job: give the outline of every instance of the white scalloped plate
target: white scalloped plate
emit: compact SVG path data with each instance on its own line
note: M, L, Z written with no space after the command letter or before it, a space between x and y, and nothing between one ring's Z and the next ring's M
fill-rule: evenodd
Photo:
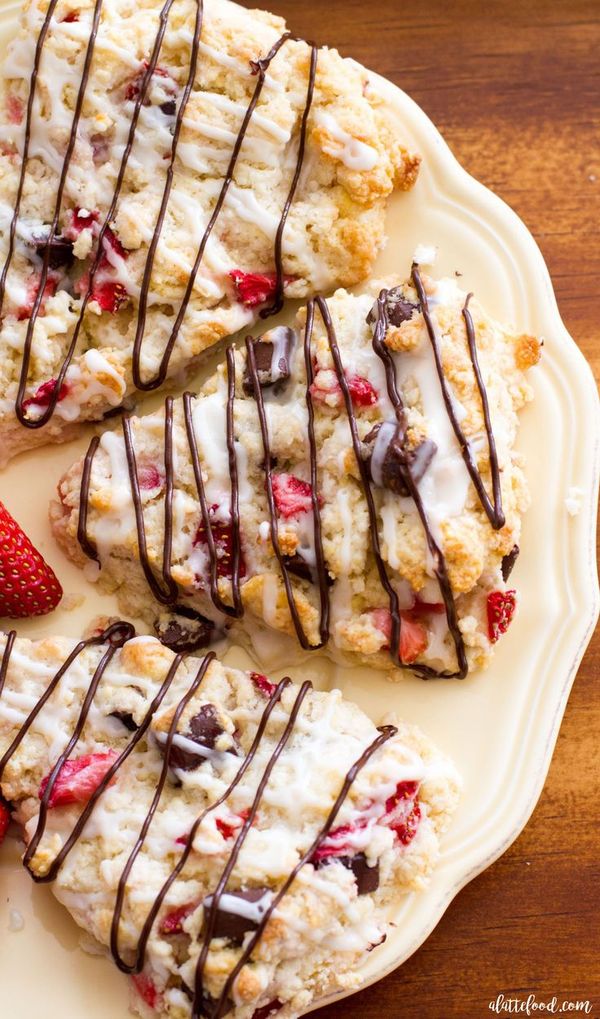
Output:
M463 682L423 682L412 678L394 686L367 669L341 670L313 657L300 671L322 687L338 686L377 720L390 709L419 724L455 759L464 777L464 796L453 825L444 841L442 858L427 892L407 897L394 912L396 928L363 968L365 986L388 974L420 946L462 886L498 858L523 829L541 792L570 688L597 618L598 592L594 550L600 427L599 403L591 371L560 319L547 270L532 236L509 207L463 171L426 115L394 85L372 75L408 139L424 157L420 179L412 193L394 198L389 215L389 243L377 266L377 272L407 272L417 242L439 246L438 272L462 271L464 287L474 290L493 314L545 339L542 366L533 372L537 400L523 414L519 447L526 454L533 506L524 524L521 555L514 573L522 607L487 674L475 674ZM124 1019L128 1015L126 982L107 960L89 957L79 947L79 933L47 888L34 886L18 864L16 843L3 848L0 869L1 988L4 1015L26 1019L42 1013L50 1019ZM62 556L51 539L44 510L60 474L87 447L87 439L23 456L1 475L2 497L55 567L67 593L85 595L83 606L19 626L20 633L39 637L55 632L76 636L98 612L115 612L113 600L98 594ZM0 44L14 28L16 5L4 3L0 12ZM564 503L572 486L581 490L581 510L570 517ZM18 909L26 922L22 932L7 934L10 908ZM244 654L233 650L229 658L238 662Z

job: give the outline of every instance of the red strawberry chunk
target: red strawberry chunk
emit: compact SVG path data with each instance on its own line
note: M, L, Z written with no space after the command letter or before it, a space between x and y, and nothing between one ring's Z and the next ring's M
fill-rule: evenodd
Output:
M495 643L507 630L512 620L516 607L516 590L495 591L488 594L487 603L488 637L491 642Z
M404 781L397 784L395 793L386 801L384 817L382 823L393 830L401 843L406 846L411 842L417 831L421 817L421 811L417 796L419 785L416 781Z
M65 226L63 230L63 237L69 240L76 240L83 230L88 229L92 229L99 218L99 212L96 210L89 212L76 207L70 213L69 221Z
M148 1006L153 1009L157 1009L161 1002L162 996L158 991L151 978L146 973L142 973L132 976L132 981L139 995Z
M141 490L148 491L162 487L163 481L163 477L155 465L150 463L138 465L138 482Z
M119 756L118 752L113 749L107 752L85 755L79 758L65 761L55 781L48 803L49 809L61 806L77 803L87 803ZM42 780L39 791L39 797L42 798L48 785L49 775Z
M217 577L232 578L233 543L234 539L232 523L219 521L212 519L210 524L217 560ZM203 520L200 521L193 543L194 546L207 546L207 535ZM243 554L240 553L239 566L239 575L242 579L246 574L246 568ZM213 517L218 507L214 504L209 511L209 516Z
M250 811L246 808L238 814L234 823L231 823L221 818L216 817L215 822L216 828L225 840L229 840L238 834L239 830L248 818Z
M368 379L357 375L348 377L347 382L352 401L354 407L365 407L375 405L378 401L378 396L377 392Z
M62 589L53 571L27 537L17 523L0 502L0 617L21 618L46 614L56 608L62 597Z
M274 297L277 283L277 275L273 273L260 274L256 273L247 273L240 270L233 270L228 274L234 283L238 299L244 306L252 308L265 303Z
M6 97L6 103L9 122L17 125L22 123L24 112L24 103L20 98L9 92Z
M312 487L308 482L288 473L272 474L272 485L274 498L278 514L286 519L312 510Z
M104 250L99 265L110 264L105 256L105 252L111 250L122 259L127 259L129 253L123 246L117 236L111 228L107 227L103 237L103 246Z
M183 921L194 912L197 907L197 903L189 903L175 908L164 917L161 922L159 928L160 933L164 935L173 935L183 933Z
M266 1005L260 1007L253 1012L251 1019L266 1019L280 1010L283 1006L279 999L275 999Z
M334 407L341 406L343 402L343 393L335 372L330 369L318 369L310 388L312 400L318 404ZM378 393L369 380L359 375L347 375L346 380L353 406L358 409L372 406L378 402Z
M400 657L403 664L411 664L428 647L428 634L422 624L411 617L412 610L400 612L401 620ZM382 645L382 649L389 650L392 637L392 617L388 609L380 608L371 610L371 617L373 624L385 637L386 643Z
M331 857L342 856L355 853L356 849L352 842L348 840L348 836L352 836L356 832L362 830L369 824L366 818L359 817L352 823L340 826L330 831L328 835L312 856L311 861L317 863L327 858Z
M270 682L265 675L254 672L250 672L250 678L255 688L268 698L270 698L276 689L276 684Z
M57 380L53 378L39 385L33 396L23 401L23 409L25 410L32 406L39 408L44 408L49 406L57 385ZM63 382L60 389L57 402L61 401L68 395L70 388L67 382Z
M0 845L1 845L6 835L11 819L8 805L4 799L0 795Z
M74 23L79 22L79 11L75 10L70 12L63 18L61 23Z
M110 280L101 282L95 277L90 298L98 304L102 311L106 311L112 314L116 313L121 306L128 298L128 294L125 288L121 283Z
M41 283L41 275L38 273L33 273L27 278L26 289L27 294L25 303L18 308L16 314L19 321L30 319ZM45 315L45 306L46 300L54 295L58 281L58 277L54 274L49 273L47 277L39 310L40 315Z

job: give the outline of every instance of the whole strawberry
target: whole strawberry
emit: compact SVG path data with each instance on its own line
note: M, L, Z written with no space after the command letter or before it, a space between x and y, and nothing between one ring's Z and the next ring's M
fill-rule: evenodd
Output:
M62 588L53 571L27 537L14 519L0 501L0 617L21 618L46 614L55 609L62 597Z

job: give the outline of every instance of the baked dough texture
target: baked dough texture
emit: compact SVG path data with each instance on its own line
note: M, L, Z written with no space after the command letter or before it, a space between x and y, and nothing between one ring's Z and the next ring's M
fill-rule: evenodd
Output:
M244 764L276 687L261 675L232 669L213 659L176 720L176 710L198 677L201 661L191 657L181 660L165 696L152 714L150 709L174 663L174 654L152 637L134 637L115 650L102 636L82 647L4 766L0 787L23 828L26 844L35 836L46 779L70 741L101 658L112 654L99 682L79 738L67 762L51 792L44 831L29 866L36 877L47 875L100 779L90 780L90 770L122 755L149 716L152 721L95 802L86 824L51 884L54 892L84 931L86 943L108 949L119 883L165 769L166 779L153 817L125 885L117 948L124 962L131 962L152 905L179 860L195 821L202 815L187 862L162 903L148 940L141 972L132 978L132 1006L141 1016L189 1019L197 963L210 901L244 823L257 807L219 906L217 934L210 940L203 981L205 1001L215 1003L269 903L320 833L350 769L379 734L373 722L338 691L307 691L288 738L256 803L257 788L288 723L300 689L290 683L276 700L254 757L233 791L218 804ZM423 889L439 854L439 841L459 800L460 780L448 759L414 726L401 723L358 772L320 849L302 868L268 920L264 933L232 984L224 1014L240 1019L270 1014L267 1005L283 1019L299 1016L316 996L360 985L359 963L385 936L392 910L406 893ZM0 756L5 753L76 644L74 640L52 637L37 641L17 638L10 654L0 704ZM0 636L0 662L8 639ZM169 731L172 756L165 759Z

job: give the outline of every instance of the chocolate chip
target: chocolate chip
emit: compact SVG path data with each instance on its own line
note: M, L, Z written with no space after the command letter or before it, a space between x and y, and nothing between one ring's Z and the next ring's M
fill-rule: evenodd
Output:
M48 262L49 268L55 269L61 267L67 268L71 266L74 260L73 247L73 242L69 240L59 237L55 237L51 239L45 238L34 239L34 244L36 251L40 257L44 257L46 249L49 248L49 258Z
M297 553L293 555L285 555L283 558L285 566L288 572L298 577L311 583L316 583L318 579L317 571L312 571L305 559ZM326 570L326 581L328 586L332 586L334 581Z
M110 713L110 717L114 718L121 722L124 727L130 732L134 732L138 730L139 727L133 718L132 713L117 710Z
M502 576L505 583L511 574L520 551L519 545L515 544L509 553L503 557L501 566Z
M160 110L167 116L171 116L175 115L176 109L176 100L172 99L160 104Z
M280 326L269 331L253 341L253 345L256 369L259 383L262 388L276 387L275 392L279 390L290 377L291 358L296 341L296 334L294 330L288 327ZM252 396L254 392L251 373L247 365L243 380L243 392Z
M426 438L415 449L406 449L400 427L395 421L386 421L375 426L363 440L364 457L367 463L371 479L378 487L382 487L402 496L410 495L409 477L415 485L421 480L428 468L437 450L436 444Z
M214 638L216 628L214 622L204 617L194 609L184 605L176 605L169 616L157 619L154 624L154 629L159 641L177 653L191 652L209 645Z
M356 880L358 895L361 895L375 892L379 886L379 862L372 866L368 866L366 855L360 852L352 856L329 856L320 861L316 864L317 868L336 862L338 862L348 869L352 871Z
M213 938L225 938L236 943L241 943L246 933L257 929L259 920L233 912L228 912L225 905L227 899L236 898L249 903L255 903L262 899L266 892L267 888L255 888L225 893L228 898L222 897L216 914ZM207 908L210 904L210 898L205 904Z
M407 300L400 287L395 287L388 291L385 298L385 310L387 318L389 324L395 327L399 327L404 322L410 320L414 312L421 309L419 304ZM378 302L375 302L367 318L367 323L371 325L377 322L379 314L379 309Z
M215 706L211 704L204 704L190 721L187 731L183 734L185 738L209 750L215 749L216 740L221 736L224 730L219 720ZM192 770L200 765L204 759L203 755L176 745L172 744L169 756L169 762L172 767L184 770Z

